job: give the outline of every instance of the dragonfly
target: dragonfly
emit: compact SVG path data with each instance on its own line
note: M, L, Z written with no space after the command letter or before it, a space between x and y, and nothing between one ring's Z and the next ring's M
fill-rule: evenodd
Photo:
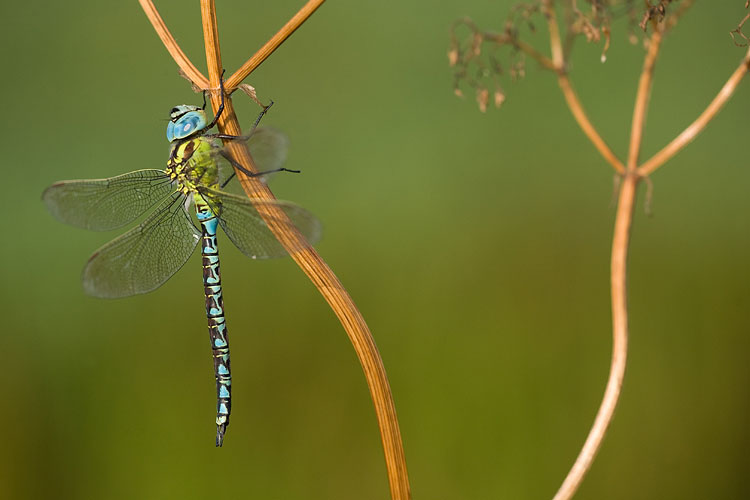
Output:
M275 237L269 226L287 230L298 230L306 241L303 246L315 243L320 237L321 229L319 221L305 209L291 202L279 200L251 199L228 192L224 189L234 177L234 167L253 177L281 171L297 172L283 167L288 142L285 135L272 129L258 127L258 123L270 106L265 107L248 134L241 136L210 133L224 111L224 88L221 81L221 104L210 123L205 110L205 92L203 106L179 105L172 108L167 129L170 151L165 169L143 169L104 179L58 181L44 191L42 198L52 215L62 222L88 230L103 231L124 227L149 212L142 222L94 252L85 265L82 276L84 290L90 295L103 298L117 298L150 292L163 284L184 265L200 240L201 246L205 306L214 365L217 399L216 424L216 447L222 446L231 411L231 375L228 336L224 309L217 239L218 225L241 252L253 259L280 257L302 248L284 248ZM251 172L233 159L226 146L220 146L220 139L246 144L260 172ZM199 229L190 215L190 205L194 206Z

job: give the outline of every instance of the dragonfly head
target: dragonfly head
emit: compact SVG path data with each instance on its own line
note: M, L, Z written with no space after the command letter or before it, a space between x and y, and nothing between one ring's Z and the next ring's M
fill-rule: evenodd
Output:
M167 130L167 139L171 142L187 137L196 132L205 128L207 124L207 118L204 110L200 107L189 105L177 105L170 112L170 120Z

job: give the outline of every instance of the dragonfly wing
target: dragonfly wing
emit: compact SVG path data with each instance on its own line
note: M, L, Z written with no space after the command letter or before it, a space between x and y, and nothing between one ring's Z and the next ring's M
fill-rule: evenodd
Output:
M183 195L176 191L158 207L155 212L139 225L103 246L91 256L83 271L83 285L86 292L91 295L104 298L115 298L150 292L165 282L185 264L201 237L201 233L194 225L185 209Z
M159 201L175 190L171 181L163 170L150 169L136 171L105 179L78 180L60 181L47 188L41 196L50 211L56 218L65 223L86 229L102 231L118 228L134 220Z
M289 143L288 137L283 133L275 129L264 127L258 127L249 134L241 137L231 142L246 142L249 148L256 167L259 172L271 171L282 167L286 160ZM226 160L220 162L220 185L223 185L235 173L232 165ZM216 151L216 156L223 158L224 153L228 154L228 147L224 146Z
M308 242L299 244L290 250L295 251L316 243L321 237L321 224L316 217L298 205L291 202L278 200L251 200L246 197L204 188L199 191L219 219L219 223L232 242L247 256L254 259L281 257L288 255L287 251L275 237L269 226L273 226L283 231L299 230Z

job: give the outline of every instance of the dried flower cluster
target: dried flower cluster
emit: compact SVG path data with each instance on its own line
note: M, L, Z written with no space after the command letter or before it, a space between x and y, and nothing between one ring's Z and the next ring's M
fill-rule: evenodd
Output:
M519 3L512 8L504 24L502 32L483 32L470 18L456 20L451 27L450 47L448 53L449 63L454 69L454 93L463 97L462 84L474 90L480 110L486 111L491 100L498 109L507 98L499 80L507 74L513 82L524 77L527 56L531 57L548 69L555 70L544 56L522 41L522 33L535 33L537 20L543 20L544 9L552 4L551 0L535 0ZM633 44L639 43L638 26L645 33L649 24L663 22L669 13L670 5L678 2L687 7L693 0L647 0L645 5L637 0L565 0L560 3L564 15L566 34L564 47L566 59L576 39L580 37L591 43L603 43L601 61L605 63L610 41L612 20L625 17L629 20L628 39Z

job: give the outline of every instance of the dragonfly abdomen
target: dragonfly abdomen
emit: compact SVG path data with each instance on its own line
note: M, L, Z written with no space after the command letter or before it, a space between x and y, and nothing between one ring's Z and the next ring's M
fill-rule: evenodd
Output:
M223 306L220 268L216 235L216 231L218 220L215 215L202 200L196 198L196 208L197 216L202 228L202 253L203 279L207 319L213 357L217 396L217 410L216 423L217 427L216 446L221 446L226 429L229 423L229 417L231 410L231 374L228 338Z

